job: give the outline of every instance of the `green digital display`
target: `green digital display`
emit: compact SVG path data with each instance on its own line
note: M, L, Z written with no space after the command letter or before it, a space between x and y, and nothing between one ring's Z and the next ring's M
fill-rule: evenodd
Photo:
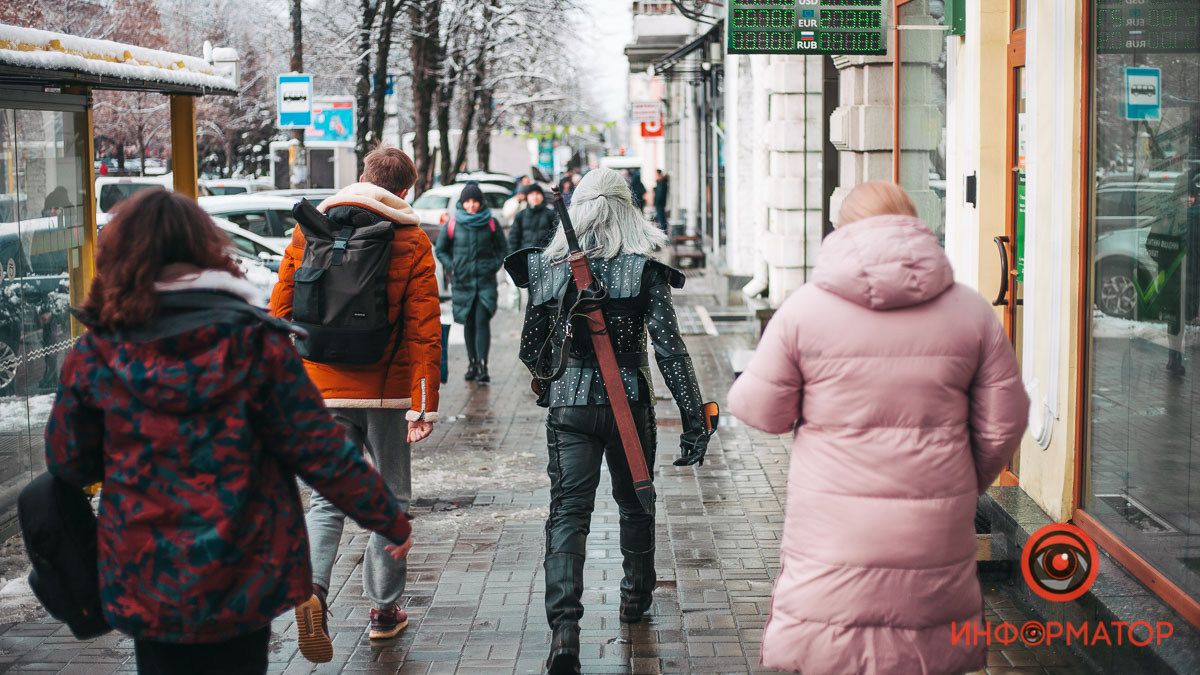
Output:
M1096 12L1096 45L1098 53L1191 53L1200 52L1200 0L1099 0Z
M887 53L885 7L883 0L729 0L728 5L727 29L729 54L831 54L882 55Z

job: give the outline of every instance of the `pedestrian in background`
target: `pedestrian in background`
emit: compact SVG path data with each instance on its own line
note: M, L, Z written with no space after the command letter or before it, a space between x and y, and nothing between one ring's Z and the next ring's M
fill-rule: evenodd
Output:
M659 227L670 237L670 229L667 214L667 209L669 201L669 177L665 172L660 169L656 171L656 180L653 193L653 202L655 210L655 220Z
M528 207L517 216L510 229L508 250L513 252L529 248L544 248L553 236L557 227L557 217L554 211L545 201L545 196L542 187L535 185L530 187L527 197Z
M271 622L277 615L308 599L313 592L297 475L361 524L384 537L388 557L401 560L412 543L405 508L338 425L308 377L290 335L292 327L250 306L258 294L231 257L233 245L192 199L164 190L146 190L123 201L99 241L95 277L78 317L89 329L67 353L45 436L47 470L77 488L103 482L98 513L99 581L104 616L114 628L133 637L138 672L177 675L209 673L265 674Z
M567 174L560 180L559 187L559 191L561 194L565 205L570 206L572 194L575 187L575 183L572 174Z
M771 319L749 367L729 392L729 411L748 425L772 433L794 433L793 455L781 552L782 566L763 638L762 663L770 668L809 673L960 673L985 668L985 644L952 640L952 624L970 624L982 632L982 596L976 572L974 518L977 499L1006 467L1025 430L1029 405L1011 343L988 302L971 289L954 283L951 266L935 236L918 218L909 196L896 184L867 183L852 189L841 209L838 229L824 240L811 282L797 290Z
M505 261L516 286L529 289L531 299L524 322L519 359L535 374L551 372L560 361L568 366L559 378L544 387L537 404L548 408L547 433L551 503L546 527L545 606L553 637L547 667L551 673L578 673L580 668L580 621L583 615L584 567L587 540L603 461L607 462L618 511L624 575L620 585L620 621L638 623L651 608L655 583L655 517L644 510L636 494L629 465L586 328L578 327L574 341L564 341L575 293L566 262L569 252L564 230L559 228L545 251L521 251ZM653 390L647 345L648 334L656 363L678 407L682 419L681 452L691 463L702 462L708 443L702 401L692 362L679 330L670 289L683 287L683 274L649 258L666 238L633 207L627 184L617 171L601 168L591 171L580 184L570 213L582 249L589 252L592 270L610 296L604 307L621 377L648 466L653 474L657 445ZM564 343L570 345L570 354L561 354Z
M523 185L518 185L515 194L506 201L502 210L502 214L506 223L511 225L516 219L519 214L526 209L528 205L527 200L528 187Z
M630 188L634 206L641 212L644 212L646 204L646 198L647 190L641 179L641 172L637 169L629 169L630 179Z
M406 510L411 498L411 444L428 437L437 418L441 362L441 326L435 264L431 245L413 208L404 200L417 176L413 160L397 148L381 146L366 154L361 182L349 185L321 203L316 209L331 221L335 231L390 223L391 241L386 266L378 272L386 275L387 318L393 327L379 363L354 365L306 360L305 367L336 418L360 452L370 457ZM344 527L345 512L338 504L314 494L306 522L310 534L313 575L309 599L296 610L301 653L312 662L322 663L331 660L334 650L328 634L305 619L315 615L326 628L327 598ZM393 638L408 626L408 615L400 606L407 579L406 562L387 557L383 538L371 536L363 562L363 591L371 601L369 637L374 640ZM302 226L296 228L285 254L270 304L272 314L287 319L294 315L298 269L304 272L306 241ZM364 307L360 298L338 296L331 300L347 306ZM375 292L375 285L359 292L359 296ZM340 291L330 283L329 293Z
M505 236L489 209L485 205L482 190L476 182L469 182L463 189L454 213L440 234L436 246L438 258L449 275L454 321L463 325L469 362L463 379L489 385L488 363L491 340L490 322L498 307L498 275L507 251Z

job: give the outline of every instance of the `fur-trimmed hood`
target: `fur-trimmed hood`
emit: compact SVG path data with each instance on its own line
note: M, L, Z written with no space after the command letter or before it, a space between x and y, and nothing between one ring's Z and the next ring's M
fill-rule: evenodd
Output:
M358 182L347 186L322 202L317 207L320 212L327 214L336 207L345 206L355 207L363 209L399 225L420 225L420 219L415 210L403 199L391 192L372 183Z

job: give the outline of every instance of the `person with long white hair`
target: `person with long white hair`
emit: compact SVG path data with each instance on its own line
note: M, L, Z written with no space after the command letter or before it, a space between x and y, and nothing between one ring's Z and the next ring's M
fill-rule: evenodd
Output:
M620 586L620 621L636 623L650 610L656 581L654 519L639 502L611 408L566 260L571 255L561 226L546 249L524 249L509 256L504 264L517 287L530 289L519 357L532 372L540 406L547 407L548 471L552 486L545 561L547 619L554 633L547 668L552 673L579 673L581 603L586 542L603 460L608 461L613 496L619 507L624 576ZM597 169L587 174L574 192L569 212L582 249L587 253L593 274L607 292L604 309L623 384L649 467L653 469L656 452L656 430L647 337L653 345L656 362L680 410L683 424L679 465L702 463L707 449L703 404L692 363L679 330L670 289L683 287L684 275L650 257L668 240L632 203L629 186L615 170Z

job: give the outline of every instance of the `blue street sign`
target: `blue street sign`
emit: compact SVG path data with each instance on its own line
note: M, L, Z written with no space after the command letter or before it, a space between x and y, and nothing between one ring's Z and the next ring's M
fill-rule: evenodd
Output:
M277 83L277 127L283 129L303 129L312 125L313 78L308 74L289 73L279 75Z
M1124 71L1125 77L1125 119L1134 121L1149 120L1159 120L1161 116L1161 72L1160 68L1142 67L1126 67Z

